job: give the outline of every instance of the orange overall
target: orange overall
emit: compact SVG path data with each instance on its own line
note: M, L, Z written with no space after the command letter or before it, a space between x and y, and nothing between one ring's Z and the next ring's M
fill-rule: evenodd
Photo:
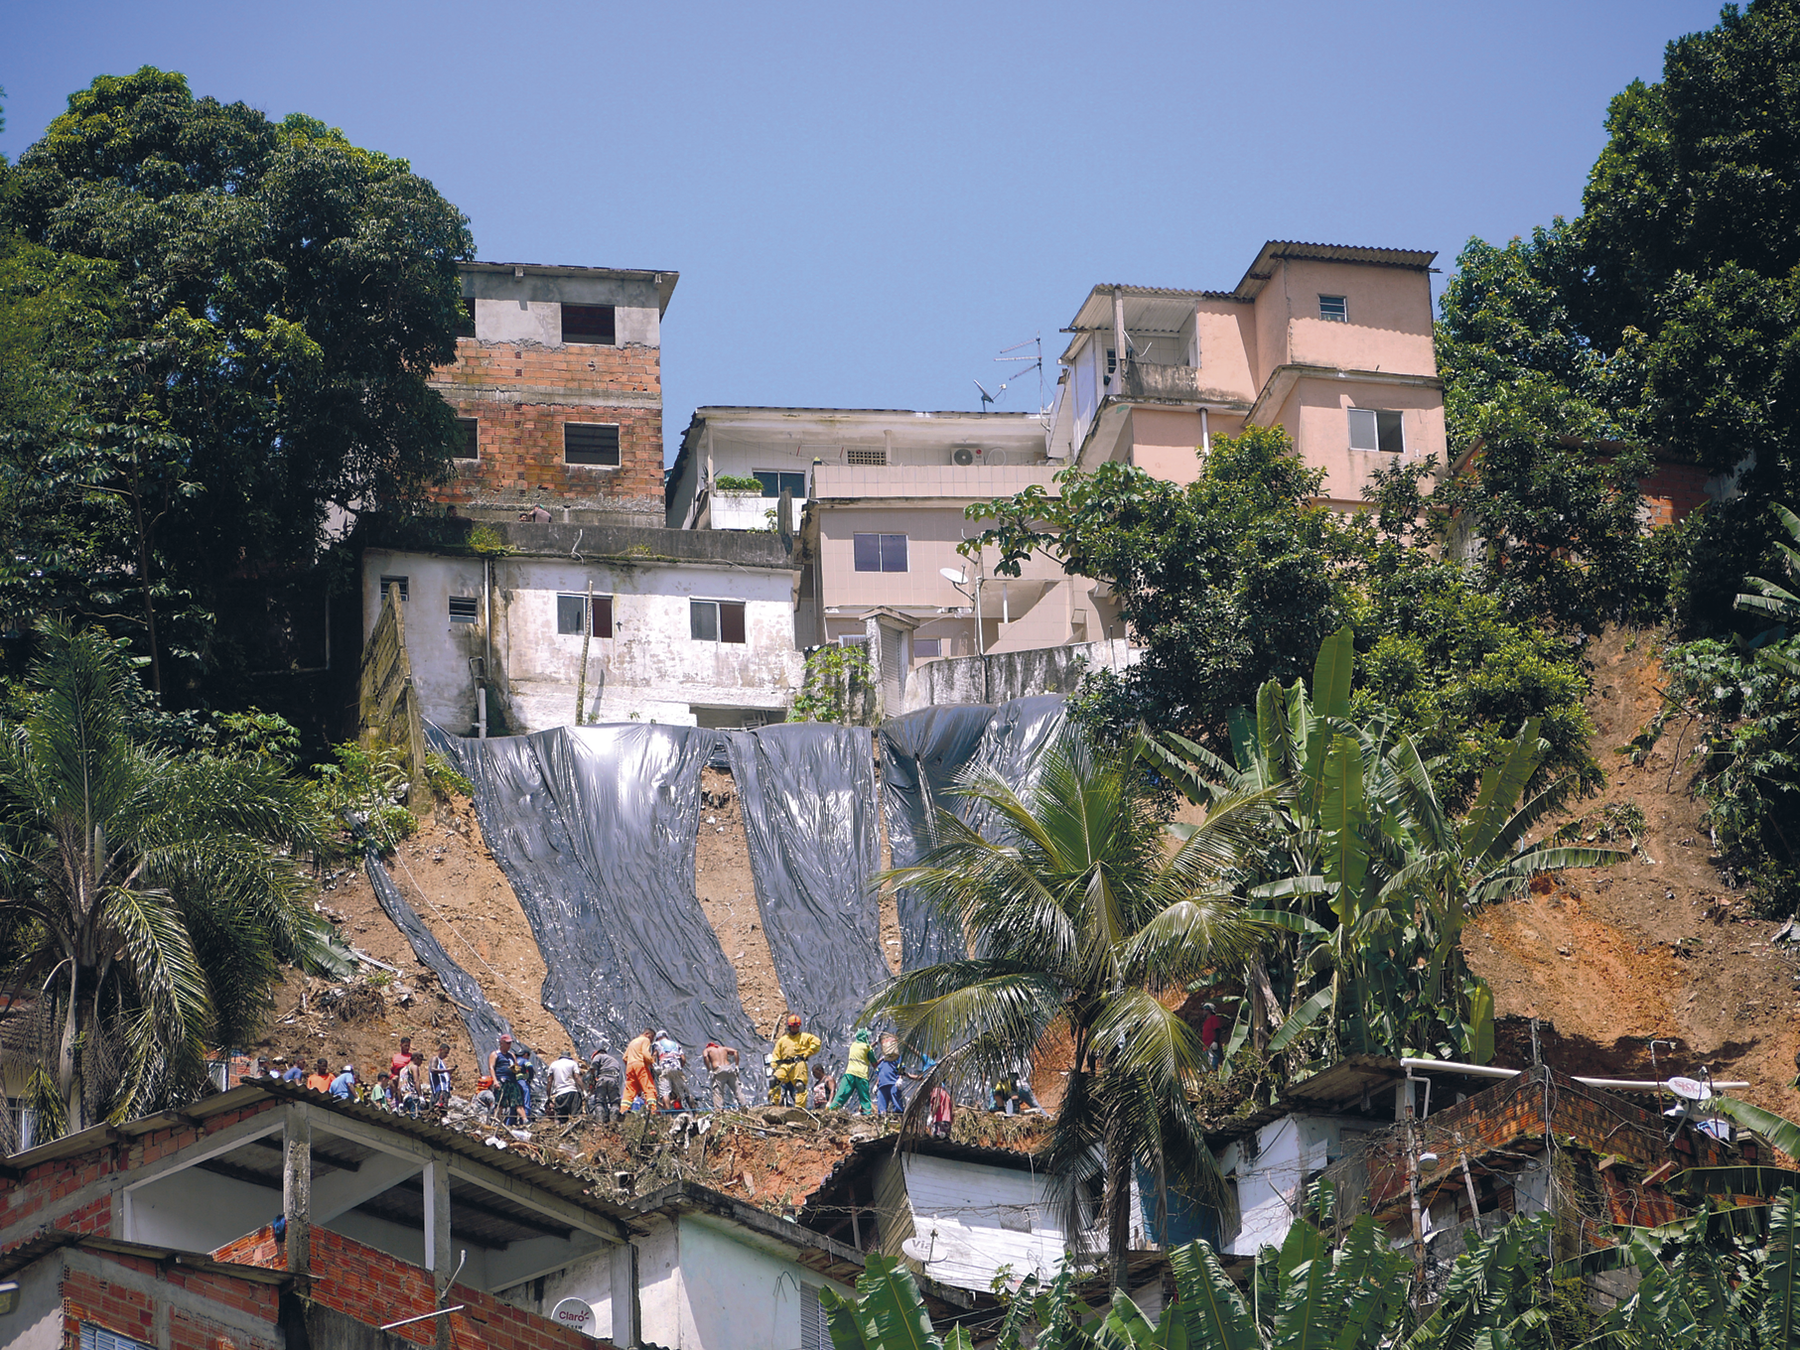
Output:
M631 1110L637 1097L643 1095L648 1112L656 1113L659 1109L654 1063L655 1058L650 1036L639 1036L628 1044L625 1054L625 1087L621 1110L627 1112Z

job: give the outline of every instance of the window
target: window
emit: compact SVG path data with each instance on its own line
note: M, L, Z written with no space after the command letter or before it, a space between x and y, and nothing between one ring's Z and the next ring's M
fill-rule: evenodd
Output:
M795 498L806 498L806 475L802 472L768 471L754 471L754 476L762 485L762 496L766 498L778 498L785 491L791 492Z
M456 439L453 445L453 458L460 460L478 460L479 454L478 419L460 417L456 419L457 425Z
M126 1337L88 1322L82 1322L80 1327L79 1350L154 1350L153 1346Z
M391 586L398 586L399 596L402 602L407 602L409 598L409 580L407 576L395 575L381 575L380 580L381 593L385 597Z
M1348 410L1351 449L1400 453L1404 451L1402 412L1353 408Z
M853 537L854 570L860 572L894 572L903 573L908 571L907 536L900 534L857 533Z
M557 633L580 635L586 633L587 609L587 595L583 593L558 593L557 598ZM593 595L593 637L611 638L613 634L613 620L612 599L611 595Z
M451 624L475 624L479 618L479 598L471 596L451 596L448 600L448 616Z
M942 639L938 638L918 638L914 637L912 645L914 659L936 658L940 656Z
M739 644L746 643L745 601L696 600L690 601L690 626L692 640Z
M459 317L456 336L472 338L476 336L475 307L475 301L471 298L465 298L460 301Z
M800 1287L800 1350L830 1350L833 1344L829 1331L825 1310L819 1297L819 1286L803 1283Z
M572 465L618 466L621 462L620 449L620 428L615 424L564 423L565 463Z
M846 464L856 466L886 466L888 461L886 449L846 448Z
M1327 321L1347 322L1347 302L1345 296L1319 295L1320 318Z
M594 306L563 304L561 308L561 338L564 343L615 345L615 312L613 306Z

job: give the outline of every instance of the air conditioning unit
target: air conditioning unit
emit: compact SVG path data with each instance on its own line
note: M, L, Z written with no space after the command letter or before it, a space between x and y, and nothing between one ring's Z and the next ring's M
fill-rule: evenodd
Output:
M966 447L957 447L952 451L951 460L954 465L961 467L970 467L976 463L976 452L973 448Z

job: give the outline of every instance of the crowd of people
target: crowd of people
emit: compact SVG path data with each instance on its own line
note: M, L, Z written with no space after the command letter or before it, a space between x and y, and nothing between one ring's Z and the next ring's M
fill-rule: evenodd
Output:
M501 1035L473 1084L472 1105L482 1118L502 1127L522 1128L541 1117L567 1121L582 1113L602 1121L618 1120L624 1113L705 1110L689 1082L687 1050L666 1031L645 1027L618 1053L600 1044L584 1062L572 1048L546 1063L510 1034ZM814 1063L825 1045L790 1012L767 1058L767 1099L770 1103L864 1114L904 1113L910 1084L924 1082L937 1063L925 1056L915 1070L904 1067L897 1037L859 1028L849 1044L844 1071L835 1077L824 1063ZM333 1073L327 1058L316 1058L309 1073L302 1058L262 1057L247 1078L267 1077L416 1117L448 1108L458 1072L443 1041L428 1065L405 1036L386 1067L378 1068L372 1082L350 1063ZM699 1057L711 1080L710 1105L713 1110L753 1107L738 1049L708 1040ZM1010 1113L1041 1110L1022 1065L993 1084L990 1109ZM927 1117L933 1134L948 1136L956 1104L948 1086L933 1084Z

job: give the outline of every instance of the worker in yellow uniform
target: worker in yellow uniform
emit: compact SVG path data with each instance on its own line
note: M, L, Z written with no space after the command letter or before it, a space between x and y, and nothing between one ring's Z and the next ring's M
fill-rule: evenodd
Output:
M869 1030L865 1028L857 1031L848 1052L847 1063L831 1105L833 1110L841 1107L853 1094L857 1100L856 1113L867 1114L871 1112L871 1092L870 1079L873 1056L873 1049Z
M808 1079L807 1061L819 1051L822 1043L818 1037L802 1030L802 1019L796 1014L789 1013L785 1033L776 1040L774 1046L774 1076L782 1104L794 1106L797 1095L804 1104Z

